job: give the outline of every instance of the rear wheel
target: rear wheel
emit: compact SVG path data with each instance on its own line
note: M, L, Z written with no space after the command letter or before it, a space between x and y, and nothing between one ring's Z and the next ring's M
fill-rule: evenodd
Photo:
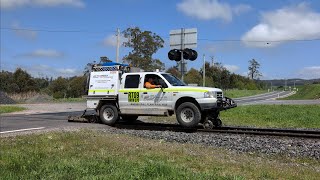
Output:
M198 125L201 120L201 113L199 109L194 103L190 102L184 102L186 103L182 103L177 109L177 112L176 115L178 123L184 127L194 127Z
M117 107L116 109L115 105L111 104L105 104L107 105L103 105L100 109L99 115L100 117L101 122L107 125L114 125L118 119L119 117Z

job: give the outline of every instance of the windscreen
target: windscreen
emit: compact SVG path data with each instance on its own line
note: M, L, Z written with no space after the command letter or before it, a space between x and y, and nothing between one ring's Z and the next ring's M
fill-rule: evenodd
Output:
M186 86L186 84L176 77L170 74L162 74L163 77L173 86Z

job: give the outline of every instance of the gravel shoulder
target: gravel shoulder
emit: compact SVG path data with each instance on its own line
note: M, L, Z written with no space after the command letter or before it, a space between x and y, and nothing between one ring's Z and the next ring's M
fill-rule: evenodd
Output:
M77 102L73 103L47 103L27 104L15 104L15 106L23 107L27 109L19 112L7 113L3 115L26 115L33 114L52 113L64 112L83 111L86 107L86 103L84 102Z

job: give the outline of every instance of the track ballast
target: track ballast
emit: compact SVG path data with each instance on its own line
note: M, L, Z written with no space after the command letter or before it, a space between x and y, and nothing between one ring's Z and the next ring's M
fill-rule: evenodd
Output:
M253 135L276 136L294 137L305 138L313 138L320 139L320 131L316 130L307 130L291 129L269 128L263 128L241 127L233 127L229 126L210 129L205 129L201 126L197 126L196 128L184 128L177 124L166 124L158 123L140 122L129 124L120 122L115 125L116 128L125 129L143 130L158 131L164 131L183 132L187 132L192 133L196 132L203 133L218 133L241 134Z

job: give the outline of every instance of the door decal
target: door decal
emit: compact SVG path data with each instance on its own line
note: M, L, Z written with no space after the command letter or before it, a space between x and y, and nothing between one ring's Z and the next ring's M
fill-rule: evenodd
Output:
M129 92L128 95L128 102L139 102L139 92Z

